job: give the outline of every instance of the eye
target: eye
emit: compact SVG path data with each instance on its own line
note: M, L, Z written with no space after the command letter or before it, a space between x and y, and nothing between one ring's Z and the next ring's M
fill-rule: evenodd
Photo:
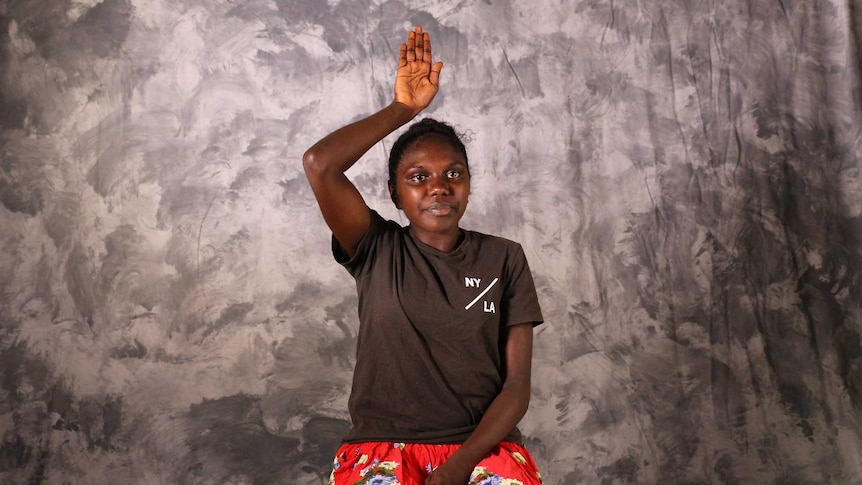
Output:
M421 182L427 179L428 178L426 174L422 173L414 173L408 177L408 180L412 182Z
M450 170L446 172L447 179L448 178L453 179L460 178L462 173L458 170Z

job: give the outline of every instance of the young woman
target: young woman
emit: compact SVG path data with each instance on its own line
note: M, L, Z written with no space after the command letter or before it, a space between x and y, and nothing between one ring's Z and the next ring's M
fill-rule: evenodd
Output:
M349 407L353 427L336 454L331 484L463 485L468 484L541 484L536 464L521 443L517 426L529 404L533 327L543 321L532 277L521 247L512 241L459 228L459 222L468 204L470 175L465 147L451 126L428 118L412 125L392 146L389 163L389 188L392 200L410 221L407 227L385 220L370 208L344 173L371 147L418 115L436 96L443 63L432 61L430 38L418 25L400 49L394 101L373 115L339 129L320 140L305 153L302 163L323 215L332 232L333 255L356 279L360 318L355 369Z

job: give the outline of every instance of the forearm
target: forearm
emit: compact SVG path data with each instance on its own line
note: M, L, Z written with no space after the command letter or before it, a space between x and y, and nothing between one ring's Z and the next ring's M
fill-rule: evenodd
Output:
M426 485L439 485L462 484L468 480L476 465L486 457L501 441L505 439L525 414L529 404L531 387L532 323L523 323L508 328L505 336L506 376L500 392L494 399L471 435L452 456L426 479Z
M394 102L379 111L365 118L343 127L329 134L307 150L303 158L304 169L308 172L323 176L330 174L341 174L345 172L375 144L397 129L411 120L417 114L398 102Z
M504 388L491 404L475 430L459 449L449 460L460 469L471 470L496 446L508 436L525 414L528 408L530 395L529 390Z

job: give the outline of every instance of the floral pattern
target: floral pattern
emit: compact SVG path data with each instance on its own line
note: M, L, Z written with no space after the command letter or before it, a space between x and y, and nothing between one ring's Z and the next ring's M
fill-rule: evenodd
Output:
M438 466L445 462L460 446L456 444L425 444L394 442L366 442L343 445L336 454L329 485L386 485L419 484ZM542 481L535 464L527 451L522 445L504 442L475 467L466 485L540 485ZM403 463L411 463L409 467Z
M361 479L353 484L356 485L399 485L399 483L394 470L400 465L394 461L382 461L375 459L372 464L362 469L360 472ZM363 455L360 459L363 463L367 461L367 455Z
M525 485L520 480L504 478L489 472L483 467L477 466L471 475L469 485Z

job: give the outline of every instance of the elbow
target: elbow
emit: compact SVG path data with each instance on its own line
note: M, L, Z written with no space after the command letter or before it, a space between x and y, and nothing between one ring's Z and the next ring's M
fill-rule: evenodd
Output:
M315 174L319 174L321 172L320 165L319 161L317 160L317 156L313 148L309 148L303 155L302 160L303 168L307 176L311 176Z
M526 414L529 408L530 398L530 394L529 392L518 401L517 412L522 419Z
M529 387L524 388L523 386L514 386L508 390L504 388L503 392L509 395L509 400L512 411L520 419L527 413L529 406L531 395Z
M336 173L329 160L312 147L303 154L302 161L304 171L308 180L313 184L317 181L322 180Z
M516 407L520 417L523 417L527 412L530 404L531 396L531 385L529 379L524 382L520 382L516 387Z

